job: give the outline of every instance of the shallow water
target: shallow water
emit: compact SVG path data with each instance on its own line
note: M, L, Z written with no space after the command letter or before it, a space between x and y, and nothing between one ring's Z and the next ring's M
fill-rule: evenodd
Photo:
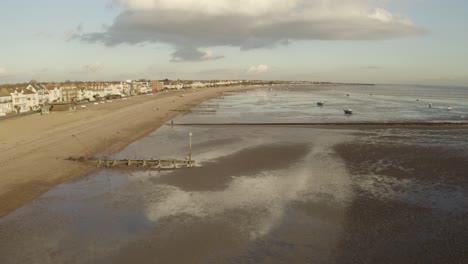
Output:
M383 259L395 262L434 259L444 263L459 259L467 232L459 232L468 209L467 199L468 187L464 173L468 159L467 130L420 130L386 129L364 131L277 127L178 127L164 126L145 138L132 144L114 157L119 158L187 158L189 151L189 132L193 133L192 140L192 154L198 165L194 168L163 172L141 171L100 170L51 190L35 201L0 219L0 263L119 263L138 262L175 263L307 263L379 262ZM456 120L456 114L466 108L463 90L440 91L415 87L413 92L400 87L324 87L291 91L284 88L263 89L227 95L206 102L195 109L217 109L213 114L194 113L177 117L175 123L191 122L297 122L399 120ZM424 107L425 98L430 98L434 105L448 102L455 108L451 113ZM342 107L353 107L357 114L350 117L342 115ZM320 109L314 105L319 100L325 100L326 106ZM401 254L387 254L402 245ZM432 245L437 248L426 254L420 253ZM450 241L451 251L445 250L446 240ZM418 94L420 102L412 100ZM447 156L442 162L439 155Z
M283 123L306 122L388 122L392 121L401 122L416 122L420 121L439 122L468 122L468 89L458 88L442 88L411 86L342 86L320 87L304 87L300 88L274 87L270 89L259 89L242 93L232 93L227 96L207 101L196 109L199 113L176 117L175 123L194 123L201 122L220 123L243 122L262 123L274 122ZM353 108L353 115L345 115L342 109ZM322 101L326 104L322 107L317 106L318 101ZM452 110L447 112L447 106L451 106ZM208 113L207 110L216 110ZM428 104L432 103L431 109Z

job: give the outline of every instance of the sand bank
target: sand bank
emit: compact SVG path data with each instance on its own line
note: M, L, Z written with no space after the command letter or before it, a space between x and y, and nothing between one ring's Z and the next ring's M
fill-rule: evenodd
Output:
M92 168L79 163L74 163L63 159L72 156L89 156L106 151L106 138L109 152L117 152L138 139L147 135L180 113L172 110L190 108L190 105L196 104L208 99L216 97L228 91L252 89L252 87L227 87L223 88L208 88L191 91L180 91L150 95L132 97L125 100L115 100L111 103L94 105L90 104L85 108L78 107L77 111L71 112L55 112L47 116L33 115L0 121L0 217L4 216L44 193L57 185L88 173Z

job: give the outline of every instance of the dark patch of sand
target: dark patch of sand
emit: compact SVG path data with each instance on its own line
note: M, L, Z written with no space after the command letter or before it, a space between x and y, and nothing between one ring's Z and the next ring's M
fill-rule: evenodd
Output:
M468 255L468 229L466 228L467 212L463 199L468 193L467 177L468 159L463 148L423 146L416 144L368 144L362 140L335 146L335 150L339 157L344 160L352 178L354 197L346 211L343 225L344 233L340 239L336 253L336 263L463 263ZM362 188L360 182L369 180L372 175L378 175L399 181L408 180L416 184L401 187L392 198L375 194L381 190L374 186L373 192ZM451 202L461 203L462 207L446 208L414 203L404 198L405 193L417 193L421 191L414 188L419 184L434 187L430 191L424 190L421 197L430 196L432 202L447 199ZM384 182L378 182L381 186L391 184Z
M263 145L245 149L230 155L218 158L215 161L206 163L199 167L178 170L155 179L156 183L173 185L187 191L209 191L225 189L235 176L251 176L261 172L288 168L305 157L309 152L312 146L305 144L274 144L272 145Z
M228 138L216 139L215 139L198 143L192 144L192 148L195 149L215 148L217 146L231 144L239 141L239 138L233 137Z
M230 219L204 219L202 220L188 216L180 216L167 219L159 224L152 232L152 236L146 240L140 240L130 244L123 248L115 255L110 260L106 259L105 263L228 263L227 260L230 256L239 254L244 246L240 238L237 230L232 223Z
M437 214L431 209L412 205L402 202L383 199L376 199L370 194L356 189L357 194L347 211L343 225L344 232L340 239L336 253L336 263L463 263L468 253L466 248L468 233L466 227L466 215L454 214L449 213L445 215Z
M468 169L468 158L465 154L463 149L459 149L451 147L426 147L414 145L365 144L357 143L346 143L334 147L340 157L346 161L348 168L353 175L367 175L372 174L389 176L398 179L414 179L420 181L439 183L442 182L448 184L462 186L468 191L468 181L466 177Z

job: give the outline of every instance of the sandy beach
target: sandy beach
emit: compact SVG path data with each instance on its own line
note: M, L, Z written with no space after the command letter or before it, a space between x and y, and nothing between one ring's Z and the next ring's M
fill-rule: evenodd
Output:
M76 111L70 112L54 112L47 116L33 115L0 121L0 218L38 197L55 186L85 174L92 169L88 166L64 160L69 157L89 156L106 151L106 138L109 152L113 153L119 151L129 144L147 135L181 112L172 110L186 109L204 100L222 95L223 92L246 89L252 89L252 87L225 87L223 88L209 88L186 91L180 91L133 97L123 100L115 100L111 103L95 105L89 103L86 108L78 107Z

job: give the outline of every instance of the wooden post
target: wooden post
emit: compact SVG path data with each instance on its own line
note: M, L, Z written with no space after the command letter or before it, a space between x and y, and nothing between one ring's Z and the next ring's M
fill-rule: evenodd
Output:
M190 131L189 136L189 163L191 163L191 157L192 153L190 152L192 152L191 145L191 140L192 134Z

